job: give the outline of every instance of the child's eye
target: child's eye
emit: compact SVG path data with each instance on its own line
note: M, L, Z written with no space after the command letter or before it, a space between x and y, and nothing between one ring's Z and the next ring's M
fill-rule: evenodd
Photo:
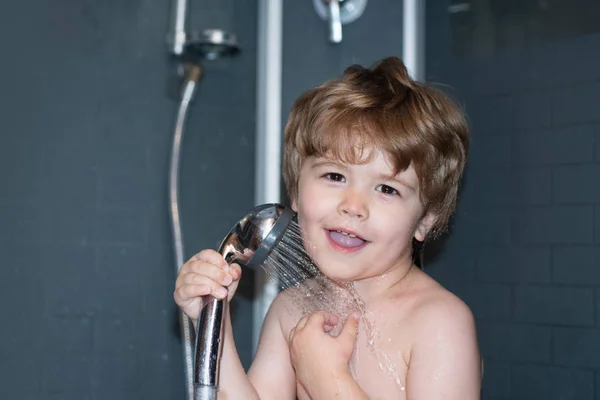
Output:
M344 176L338 173L328 173L323 176L326 178L326 179L337 182L342 182L345 180Z
M389 186L385 185L381 185L377 187L377 190L385 194L390 195L399 195L399 192L395 189Z

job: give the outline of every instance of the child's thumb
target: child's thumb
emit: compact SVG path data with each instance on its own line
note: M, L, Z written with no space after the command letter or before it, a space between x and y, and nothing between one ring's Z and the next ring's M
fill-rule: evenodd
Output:
M359 313L354 313L348 317L343 326L338 338L343 340L349 347L354 345L358 335L358 329L360 317Z

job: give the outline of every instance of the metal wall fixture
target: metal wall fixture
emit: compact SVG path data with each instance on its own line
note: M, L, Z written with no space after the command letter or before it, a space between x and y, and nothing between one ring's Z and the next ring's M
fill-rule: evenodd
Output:
M403 0L402 43L402 58L411 77L417 81L426 82L425 55L425 1L421 0Z
M283 14L283 0L258 0L257 66L257 86L255 157L255 187L254 204L259 205L269 203L281 203L281 186L282 178L281 174L282 144L282 66ZM252 347L254 355L257 348L264 319L271 304L278 292L278 285L274 280L268 277L262 269L258 269L255 273L255 285L253 307Z
M203 63L208 60L214 60L233 56L239 52L239 48L236 36L228 32L216 29L209 29L198 32L188 32L186 28L188 13L188 0L173 0L172 22L167 39L169 51L175 58L179 73L183 79L183 86L178 109L173 136L170 164L169 179L169 212L173 238L175 271L178 272L185 259L180 215L179 194L179 177L181 160L181 150L185 129L185 124L190 104L193 100L197 88L204 74ZM187 400L195 400L199 398L208 398L195 389L193 328L189 318L180 311L179 315L185 367L186 395Z
M328 38L331 43L340 43L342 40L342 25L349 24L359 18L363 13L367 3L367 0L313 0L314 7L318 15L324 20L328 22L329 36Z

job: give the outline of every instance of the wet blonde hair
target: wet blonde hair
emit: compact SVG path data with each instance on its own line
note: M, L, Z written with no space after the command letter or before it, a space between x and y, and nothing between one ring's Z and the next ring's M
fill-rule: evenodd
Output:
M384 152L392 163L396 174L405 170L412 164L419 179L419 194L425 210L424 215L431 212L437 217L430 234L439 233L446 229L449 219L455 208L458 188L466 161L468 146L468 125L461 109L451 98L429 85L418 83L410 78L402 61L394 56L380 61L371 68L366 68L356 65L347 68L341 78L329 81L301 95L293 105L285 131L283 175L291 202L297 200L299 175L305 158L313 156L328 156L345 163L358 164L369 161L364 152L367 147L374 147Z

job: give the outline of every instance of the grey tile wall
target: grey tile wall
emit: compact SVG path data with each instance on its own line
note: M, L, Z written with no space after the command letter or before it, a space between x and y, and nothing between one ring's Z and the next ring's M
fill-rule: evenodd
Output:
M0 70L0 124L3 133L0 142L0 282L0 311L4 317L0 334L0 399L172 399L185 397L182 354L172 293L175 276L167 203L167 173L179 85L165 42L171 4L139 0L123 2L3 2L0 17L0 43L5 55ZM188 256L205 247L214 247L233 223L252 206L254 151L257 1L195 2L191 28L223 28L238 34L243 51L238 58L206 65L206 73L190 111L181 171L181 211ZM251 298L242 296L236 302L236 334L244 364L250 363L250 345ZM226 182L230 176L236 177L236 192Z
M455 60L450 49L448 2L428 2L428 74L430 80L448 83L464 104L472 126L472 147L459 206L451 232L441 252L429 265L431 273L465 300L475 312L485 364L484 399L600 399L598 338L599 266L598 252L600 171L598 161L598 124L600 120L599 55L600 39L598 35L583 36L519 49L503 51L473 60ZM469 245L462 250L476 254L476 279L472 280L460 257L448 250L457 242Z

